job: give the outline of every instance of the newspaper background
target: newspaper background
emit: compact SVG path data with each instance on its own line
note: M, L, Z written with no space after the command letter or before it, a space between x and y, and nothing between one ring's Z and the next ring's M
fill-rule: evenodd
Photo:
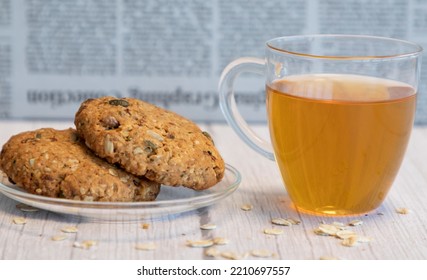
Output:
M411 40L427 47L427 0L278 0L261 1L249 0L177 0L173 1L159 0L14 0L0 0L0 119L27 118L41 118L72 119L80 103L87 98L107 95L136 97L169 109L197 121L224 121L218 105L217 85L221 71L232 60L242 56L264 57L264 41L274 37L299 34L338 33L376 35ZM243 76L237 80L237 104L248 121L265 121L266 117L264 105L265 98L263 81L261 77ZM427 124L427 59L423 59L416 123Z

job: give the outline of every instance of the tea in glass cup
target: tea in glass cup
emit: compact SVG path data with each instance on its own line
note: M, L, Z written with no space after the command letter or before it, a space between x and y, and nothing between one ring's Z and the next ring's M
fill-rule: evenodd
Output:
M277 38L267 42L265 60L253 58L242 58L232 63L224 71L219 84L221 107L227 120L242 139L258 152L277 162L286 189L295 207L301 211L314 214L342 216L363 214L374 210L383 202L397 175L404 156L414 122L419 71L421 47L413 43L394 39L368 36L338 35L309 35ZM266 76L266 102L271 145L255 136L234 106L233 85L235 77L243 71L262 73Z

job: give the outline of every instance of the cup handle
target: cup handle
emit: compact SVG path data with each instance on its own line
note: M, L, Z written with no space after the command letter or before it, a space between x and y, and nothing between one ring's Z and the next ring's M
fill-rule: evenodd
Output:
M258 58L248 57L244 57L235 60L225 67L221 75L218 88L219 92L219 99L220 107L228 123L242 140L253 149L257 152L271 160L275 160L272 147L270 143L261 138L251 129L238 110L237 107L234 94L234 83L237 76L243 72L250 72L259 74L264 76L265 72L265 61Z

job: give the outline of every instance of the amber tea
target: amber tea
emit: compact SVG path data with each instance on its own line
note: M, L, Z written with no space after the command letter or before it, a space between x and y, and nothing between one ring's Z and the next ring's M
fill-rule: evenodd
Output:
M416 96L414 88L405 83L372 77L340 74L308 74L290 76L274 81L267 89L267 107L271 139L276 159L289 195L300 210L311 212L338 215L348 215L367 212L378 207L384 199L392 184L402 161L413 124L415 110Z
M276 161L292 204L286 205L309 214L338 216L361 215L374 210L383 202L397 175L406 150L414 120L421 61L422 47L415 43L391 38L361 35L329 34L316 34L279 37L268 40L265 45L265 58L241 57L231 62L224 68L219 81L219 103L227 121L240 138L251 148L268 159ZM240 113L235 98L234 89L236 77L245 72L251 72L263 75L266 81L268 122L271 141L267 141L254 132Z

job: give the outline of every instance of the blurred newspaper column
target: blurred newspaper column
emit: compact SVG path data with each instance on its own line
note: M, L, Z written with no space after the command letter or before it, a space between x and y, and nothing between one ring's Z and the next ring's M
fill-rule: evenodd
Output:
M280 36L319 33L340 33L376 35L404 39L427 45L427 0L373 0L369 1L345 0L274 0L266 1L244 0L174 0L114 0L0 0L0 118L41 118L72 119L80 103L87 98L108 95L139 98L169 109L197 121L224 121L218 105L217 84L221 71L230 61L243 56L263 57L265 40ZM265 98L263 78L251 75L239 77L237 88L237 102L245 118L251 121L265 121ZM417 117L417 123L427 123L427 71L422 71ZM427 59L423 59L423 68L427 68Z

